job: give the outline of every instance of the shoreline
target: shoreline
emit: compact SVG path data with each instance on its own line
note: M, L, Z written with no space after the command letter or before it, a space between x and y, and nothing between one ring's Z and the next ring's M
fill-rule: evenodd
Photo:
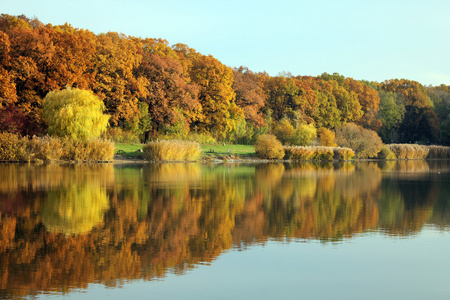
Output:
M170 163L213 163L217 164L228 163L282 163L305 162L318 162L322 163L331 162L333 163L338 162L369 162L392 161L418 161L449 160L448 158L432 159L423 158L415 159L362 159L340 160L294 160L290 159L284 160L276 160L231 156L225 156L213 157L209 156L201 158L199 161L151 161L140 158L130 158L119 155L114 155L113 160L101 161L68 161L62 160L46 162L41 160L29 161L0 161L0 164L33 164L37 165L50 164L59 164L63 165L78 164L104 164L123 165L140 164L138 165L147 164Z

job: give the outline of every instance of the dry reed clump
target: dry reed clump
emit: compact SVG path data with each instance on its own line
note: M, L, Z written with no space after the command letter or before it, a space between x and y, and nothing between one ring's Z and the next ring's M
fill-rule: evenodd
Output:
M146 144L143 148L144 158L148 160L157 161L195 161L199 159L202 151L200 145L196 142L189 141L169 140L163 140L159 141L154 141Z
M429 151L427 157L425 158L432 159L449 159L450 157L450 147L441 146L431 145L433 146L428 146Z
M113 159L114 153L114 143L110 141L98 138L94 138L92 139L84 140L80 140L62 139L62 145L63 153L61 158L65 160L82 161L109 161Z
M28 145L27 149L30 154L30 158L31 160L35 159L39 159L47 162L60 159L63 153L63 144L60 138L53 138L48 136L42 137L38 137L34 136L28 141Z
M426 146L414 144L389 144L387 145L386 145L388 149L392 151L398 159L425 159L427 156L429 152L429 148Z
M330 161L334 159L341 160L347 160L352 159L355 155L352 149L348 148L335 147L317 146L287 146L289 147L284 147L286 159L301 160L315 160Z
M5 132L0 133L0 161L29 161L29 155L27 149L27 138L23 137L20 137L17 135Z
M32 161L39 160L47 162L58 160L93 161L103 161L112 160L114 153L114 143L101 139L79 140L72 140L64 138L55 138L47 136L43 137L36 137L34 136L30 139L9 133L0 133L0 160L7 161Z

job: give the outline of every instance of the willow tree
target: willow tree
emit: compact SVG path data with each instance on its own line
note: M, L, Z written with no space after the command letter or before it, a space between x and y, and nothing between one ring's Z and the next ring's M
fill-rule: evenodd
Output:
M53 91L47 94L43 102L43 108L44 118L48 125L48 133L53 136L66 137L73 139L86 139L100 136L106 129L108 124L109 116L104 114L105 106L103 102L91 91L67 87L65 90L57 91Z

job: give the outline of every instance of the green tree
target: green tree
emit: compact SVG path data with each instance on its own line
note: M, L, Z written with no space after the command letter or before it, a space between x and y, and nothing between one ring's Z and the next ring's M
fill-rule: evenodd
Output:
M282 144L289 144L291 141L295 131L295 129L288 118L283 118L275 127L273 131L274 134L277 138Z
M293 134L291 140L291 144L294 145L302 146L306 146L312 142L317 136L317 131L313 124L302 124L298 125Z
M109 116L104 114L105 106L101 100L90 91L67 87L64 91L53 91L47 94L43 102L43 108L44 118L48 125L48 134L62 137L66 136L72 139L85 139L93 137L99 137L106 129L108 124Z
M379 92L380 102L380 106L379 117L382 123L382 127L378 131L379 135L385 143L391 143L398 142L398 126L402 123L405 113L405 106L401 102L396 93L392 92L385 92L381 90Z

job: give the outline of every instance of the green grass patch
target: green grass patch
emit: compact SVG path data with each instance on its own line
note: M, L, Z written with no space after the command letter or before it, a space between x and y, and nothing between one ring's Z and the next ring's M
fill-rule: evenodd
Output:
M144 144L131 144L119 143L115 143L115 154L121 155L122 156L126 158L143 158L143 153L141 152L136 152L140 149L143 149Z
M203 157L214 157L228 155L233 155L243 157L255 157L255 149L253 145L201 145ZM144 144L135 144L115 143L115 154L118 154L126 158L143 158L143 153L137 152L139 149L143 149ZM230 150L228 153L228 149Z
M201 145L202 151L202 155L211 157L227 155L233 155L243 157L251 157L255 156L255 147L252 145L233 145L228 145Z

